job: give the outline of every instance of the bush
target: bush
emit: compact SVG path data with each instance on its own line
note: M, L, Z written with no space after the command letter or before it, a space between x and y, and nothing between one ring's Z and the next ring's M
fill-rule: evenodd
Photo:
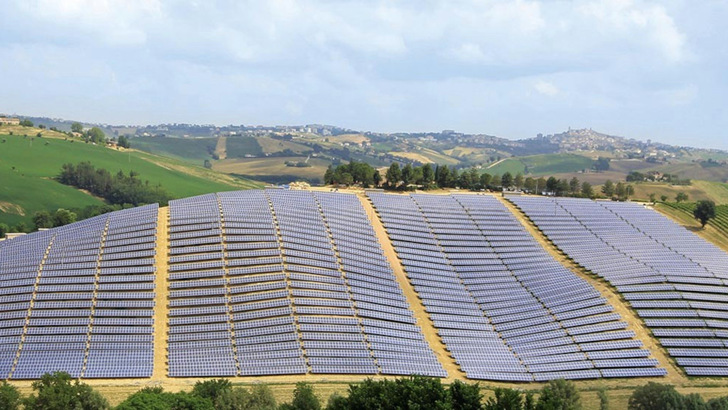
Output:
M563 379L551 380L541 391L539 399L535 409L542 410L577 410L581 409L580 395L573 383Z
M145 388L129 396L126 400L116 407L116 410L136 410L140 409L153 410L213 410L214 406L210 399L201 397L194 394L189 394L184 392L174 393L164 392L161 387L154 387L152 388Z
M218 379L216 380L209 380L195 383L191 394L197 395L197 396L210 399L214 403L224 393L232 389L230 381L223 379Z
M98 410L110 408L105 398L85 383L81 383L77 380L72 382L71 376L67 373L63 372L55 372L51 374L46 373L39 380L32 383L32 388L36 393L23 400L24 408L28 410L32 409L47 410L65 410L69 409L82 410Z
M20 394L15 386L13 386L4 381L0 385L0 410L15 410L19 409L20 403Z
M256 385L249 392L247 389L239 387L223 391L216 401L214 406L218 410L275 410L277 407L276 401L269 387L265 385Z
M485 410L522 410L523 399L517 390L509 389L496 388L493 397L489 398L485 406Z
M281 404L280 409L285 410L320 410L321 406L318 398L314 393L313 387L304 382L298 382L295 387L293 401L290 403Z
M628 409L633 410L652 410L677 409L681 409L682 396L675 390L674 386L650 382L644 386L635 389L629 400Z

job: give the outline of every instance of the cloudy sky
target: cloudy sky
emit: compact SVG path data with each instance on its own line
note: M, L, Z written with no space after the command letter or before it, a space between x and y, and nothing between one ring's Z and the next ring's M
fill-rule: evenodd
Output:
M678 144L728 149L728 1L720 0L501 1L420 0L404 1L281 1L51 0L5 0L0 15L0 112L47 116L116 124L170 123L261 124L327 123L356 129L388 132L454 130L519 138L585 127L613 134Z

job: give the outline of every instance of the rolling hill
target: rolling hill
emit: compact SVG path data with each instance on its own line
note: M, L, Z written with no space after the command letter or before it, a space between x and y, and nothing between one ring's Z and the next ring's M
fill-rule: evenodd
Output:
M136 171L142 180L147 180L152 184L161 184L174 198L216 191L261 187L260 183L233 177L177 160L134 150L118 150L86 143L80 140L57 136L40 138L20 135L7 135L2 128L0 134L0 222L12 225L23 222L29 225L34 212L42 210L54 210L60 208L78 208L103 203L101 199L71 187L58 183L54 179L64 163L91 162L96 168L106 168L110 173ZM28 135L35 135L38 129L27 128Z

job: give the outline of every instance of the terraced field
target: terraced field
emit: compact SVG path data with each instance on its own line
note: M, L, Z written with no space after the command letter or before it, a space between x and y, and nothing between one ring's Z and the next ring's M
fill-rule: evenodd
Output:
M728 205L716 205L716 217L708 222L709 225L725 235L728 236ZM664 203L665 206L669 207L691 216L696 205L695 203L690 203L685 202L681 203Z

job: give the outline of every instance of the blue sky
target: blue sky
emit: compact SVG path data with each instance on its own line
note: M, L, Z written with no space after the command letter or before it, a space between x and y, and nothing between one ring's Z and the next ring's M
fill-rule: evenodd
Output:
M57 117L115 124L147 124L151 123L278 124L326 123L362 130L390 132L454 130L519 138L585 127L612 134L684 145L728 149L728 23L728 2L715 0L650 2L633 0L571 1L428 1L282 1L46 0L6 0L0 18L0 112Z

